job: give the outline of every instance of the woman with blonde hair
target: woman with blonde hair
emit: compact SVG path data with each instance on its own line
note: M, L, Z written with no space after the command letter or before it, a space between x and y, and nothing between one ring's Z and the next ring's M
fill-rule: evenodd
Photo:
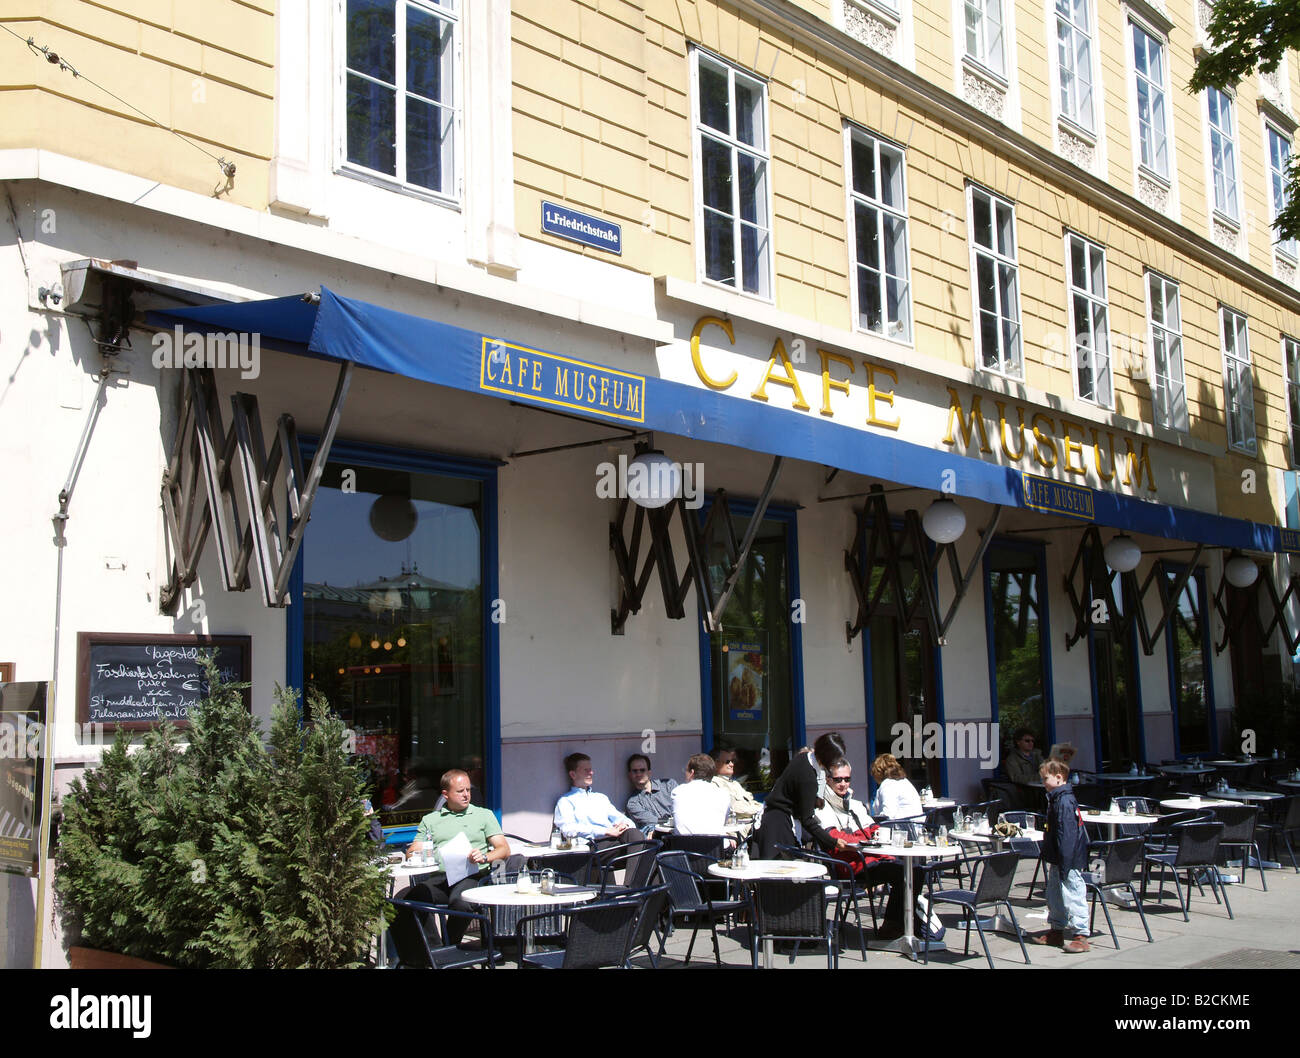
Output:
M924 814L920 794L907 777L904 769L896 757L889 752L877 756L871 767L871 776L879 785L870 810L874 816L895 819L910 818Z

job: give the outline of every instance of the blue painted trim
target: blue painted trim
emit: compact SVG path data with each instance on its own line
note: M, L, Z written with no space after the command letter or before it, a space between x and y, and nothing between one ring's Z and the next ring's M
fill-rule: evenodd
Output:
M482 521L480 528L482 557L481 580L483 599L483 686L486 711L484 737L487 806L500 818L502 798L501 765L500 670L499 626L492 620L493 602L499 598L499 570L497 461L435 454L404 447L391 447L337 439L329 452L331 462L342 461L385 469L398 469L475 480L482 484ZM289 586L293 603L286 611L287 680L301 698L303 685L304 611L302 596L304 573L304 554L312 539L309 531L299 551ZM320 439L315 436L301 436L300 443L305 461L313 458Z
M795 744L790 747L792 755L801 746L807 744L806 730L802 626L790 620L791 614L787 611L785 618L789 623L791 656L790 667L794 729L792 734ZM705 625L701 600L697 599L697 622L700 660L703 753L712 747L714 737L712 660L709 636ZM764 518L784 523L786 530L787 591L789 603L802 597L799 593L797 525L797 507L769 504ZM753 516L757 505L751 500L727 496L728 505L733 515ZM713 502L710 495L696 514L701 523L706 518Z

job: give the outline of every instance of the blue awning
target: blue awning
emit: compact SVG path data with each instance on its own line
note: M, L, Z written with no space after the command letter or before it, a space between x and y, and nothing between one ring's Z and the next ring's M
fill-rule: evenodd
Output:
M339 296L323 287L316 305L299 296L149 313L149 321L156 326L182 325L204 331L258 333L262 342L440 385L604 421L818 463L875 478L937 492L948 471L957 495L1011 507L1026 507L1025 477L1019 470L834 423L819 416L775 408L675 382L590 363L531 347L506 335L483 334ZM1258 551L1300 551L1300 534L1279 527L1136 499L1104 490L1090 490L1092 519L1100 524L1151 535Z

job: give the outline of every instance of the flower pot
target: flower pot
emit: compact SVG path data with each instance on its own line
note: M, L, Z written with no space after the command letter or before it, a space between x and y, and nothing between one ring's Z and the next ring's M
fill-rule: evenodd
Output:
M69 967L74 970L118 970L141 969L171 969L176 967L122 954L74 945L68 949Z

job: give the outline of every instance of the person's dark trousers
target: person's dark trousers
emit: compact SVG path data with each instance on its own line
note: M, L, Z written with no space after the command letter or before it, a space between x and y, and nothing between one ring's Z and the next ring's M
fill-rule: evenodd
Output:
M903 922L904 880L902 863L881 861L868 865L864 873L869 884L886 883L891 887L884 914L884 922L900 927ZM914 897L923 893L925 881L925 872L919 867L912 867L912 880Z
M763 816L761 826L756 836L759 852L758 858L768 860L789 858L789 855L778 850L779 845L795 846L799 844L795 835L793 819L788 813L778 810L767 810Z
M475 911L475 908L463 899L462 895L465 891L488 883L488 872L484 871L471 875L449 888L446 873L439 872L422 881L431 894L428 902L437 905L445 905L459 911ZM455 945L459 944L469 924L466 920L456 917L447 917L447 943Z
M603 863L623 853L634 851L636 845L652 840L635 827L630 827L617 837L604 837L596 839L593 843L597 862ZM598 884L600 880L599 872L593 872L593 876L586 880L589 884ZM584 881L580 878L575 880L580 883Z

